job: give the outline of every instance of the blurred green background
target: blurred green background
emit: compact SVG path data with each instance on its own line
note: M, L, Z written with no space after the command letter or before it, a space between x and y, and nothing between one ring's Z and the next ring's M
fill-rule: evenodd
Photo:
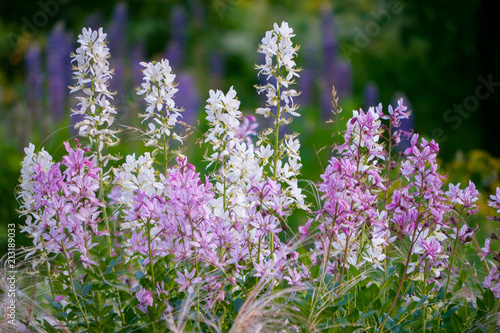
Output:
M450 0L434 1L381 0L295 1L192 0L188 1L111 1L41 0L37 1L1 1L0 6L0 221L0 254L5 251L6 224L19 221L15 211L18 207L14 193L25 146L32 141L39 149L42 145L57 158L62 152L61 143L74 137L69 111L76 103L67 86L72 84L69 53L77 48L76 39L82 27L103 28L107 33L115 75L111 85L118 92L114 101L118 109L117 124L138 125L136 114L144 108L134 89L142 80L138 61L169 59L179 84L176 103L186 109L184 121L198 127L185 145L198 148L195 142L206 129L203 108L210 88L227 91L232 84L238 93L244 114L254 114L255 108L264 104L264 97L257 95L252 85L260 83L253 66L263 61L256 51L261 38L274 22L288 21L296 33L295 42L300 45L297 62L303 69L297 88L304 93L298 99L303 115L287 130L301 133L304 178L316 181L331 153L332 135L343 125L340 117L334 125L324 123L331 115L331 86L336 85L344 112L343 116L348 118L352 109L379 104L394 104L396 99L402 96L413 111L413 117L404 126L440 143L442 164L452 175L450 180L464 183L471 177L483 192L483 203L499 184L500 150L496 133L499 121L500 91L500 41L493 1L465 0L459 3ZM122 154L144 151L136 134L124 129L120 150ZM203 149L188 149L187 154L202 172L205 164L201 160ZM493 213L484 208L481 215ZM258 118L262 130L266 123ZM27 241L19 237L19 245Z

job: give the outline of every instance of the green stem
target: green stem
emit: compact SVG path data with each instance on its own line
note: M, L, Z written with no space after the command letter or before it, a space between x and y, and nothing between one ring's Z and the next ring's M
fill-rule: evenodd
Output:
M389 122L389 128L388 133L389 137L388 142L389 140L388 147L388 155L386 169L386 179L385 183L384 202L384 210L387 205L389 186L390 188L390 166L392 147L392 141L390 136L392 132L392 122ZM387 248L388 247L384 246L384 262L383 281L386 281L387 275ZM383 300L384 298L387 302L388 293L387 295L387 289L384 289L383 294Z
M150 263L151 276L153 284L153 305L152 324L153 332L156 332L156 327L155 323L156 319L156 311L157 307L156 304L157 304L155 295L156 291L156 285L154 269L152 250L151 228L151 223L150 225L151 220L152 219L148 218L147 223L147 228L148 234L147 232L148 245L149 265Z
M428 261L427 258L425 262L424 275L424 279L423 292L422 297L425 297L427 293L427 289L426 287L427 283L428 271ZM426 306L424 302L423 307L423 333L427 332L426 331Z
M413 249L415 242L415 238L417 229L418 229L417 225L415 225L411 244L407 256L405 265L397 291L392 303L380 327L379 332L380 333L382 333L384 329L387 320L394 307L402 288L402 286L405 280L407 270L410 262Z
M111 231L109 221L107 214L107 209L106 205L103 205L102 209L103 217L105 222L105 226L108 232L107 236L108 249L108 253L111 258L112 254ZM103 173L102 169L103 169L100 162L102 156L100 152L98 152L98 165L100 166L99 177L99 184L100 188L99 193L99 201L102 202L104 201L104 190ZM99 140L98 142L98 147L99 145Z
M164 159L164 171L165 177L167 176L168 166L168 141L162 127L163 134L162 132L163 141ZM165 126L165 117L162 116L162 122L164 128Z
M50 268L48 260L46 260L46 265L47 271L49 282L50 287L52 296L54 302L56 302L55 294L54 290L53 285L51 274Z
M344 257L342 268L340 276L339 287L338 286L339 291L342 284L343 277L346 265L347 258L348 254L348 250L349 240L350 237L348 236L346 239L346 243Z
M406 273L410 262L413 249L414 245L416 242L416 235L421 216L420 215L420 211L422 200L423 195L422 195L424 184L424 179L425 177L423 173L421 173L421 177L422 181L419 192L420 194L418 205L418 213L416 221L414 228L413 234L405 265L397 291L392 303L381 325L380 326L379 333L382 333L384 330L385 324L396 303L400 293L401 289L406 277Z
M452 272L453 265L455 256L456 249L458 245L458 238L459 240L458 233L458 226L456 227L457 231L456 235L453 249L452 254L450 261L449 273L447 279L445 294L449 291L448 290L450 279Z
M90 332L90 324L88 320L86 312L85 312L80 303L77 294L76 289L74 285L74 279L69 260L69 257L66 250L64 242L62 242L62 246L64 257L65 257L68 268L68 272L69 274L71 287L77 304L80 311L85 320L88 332Z

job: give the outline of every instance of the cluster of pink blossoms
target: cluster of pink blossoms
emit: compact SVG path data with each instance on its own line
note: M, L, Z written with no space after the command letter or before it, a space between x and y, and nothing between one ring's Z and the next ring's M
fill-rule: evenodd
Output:
M274 118L274 129L264 130L255 144L257 122L253 116L243 117L236 91L231 87L227 93L211 90L206 106L209 128L204 141L211 144L212 152L206 158L213 171L203 179L183 154L170 148L170 140L184 141L176 131L177 120L181 115L173 100L176 89L172 69L167 60L143 64L145 77L140 94L145 94L148 107L142 117L152 119L145 134L147 146L152 146L154 150L141 156L129 155L123 164L105 169L114 156L104 154L104 148L116 144L116 131L110 130L115 110L106 99L112 95L106 88L112 73L108 67L105 34L84 29L74 61L77 84L72 91L83 90L87 97L80 97L81 110L73 112L85 114L85 121L79 124L80 131L97 149L97 153L64 143L67 155L57 164L45 150L35 154L33 144L25 150L19 197L22 203L22 214L27 216L23 231L33 237L33 247L27 256L39 255L33 262L34 267L52 254L64 254L68 263L80 260L85 270L98 264L92 251L104 234L112 237L110 256L117 258L122 253L130 270L140 270L130 290L137 300L139 310L146 313L158 305L167 313L173 311L174 300L201 291L207 309L228 299L228 292L240 291L246 280L269 279L271 287L279 283L301 288L311 281L310 270L301 261L293 245L294 239L285 233L287 220L296 208L310 211L298 182L301 168L300 143L296 134L279 136L279 128L293 121L283 115L300 116L292 99L299 93L289 87L299 75L294 59L297 49L291 41L293 30L285 22L267 33L259 49L266 57L266 63L257 67L272 83L257 87L258 92L266 92L267 107L257 109L257 113ZM386 114L381 104L366 111L354 111L343 137L344 143L334 146L334 153L318 185L321 201L309 222L298 228L303 240L309 238L315 242L310 254L312 265L324 266L326 272L333 275L352 267L387 270L387 262L404 253L402 243L408 253L404 274L413 273L412 278L439 282L445 269L452 274L453 258L456 248L471 241L475 233L462 219L476 212L479 193L472 181L463 189L451 183L445 192L445 177L438 172L438 144L399 129L401 120L409 117L409 111L400 99L396 108L389 106ZM493 265L483 285L500 298L500 271ZM403 137L411 138L410 147L398 157L391 153ZM116 232L111 235L99 225L104 221L114 223ZM490 203L500 214L500 188ZM491 253L488 238L483 251L483 259ZM158 273L175 269L173 278ZM98 86L96 97L87 85Z
M491 289L496 298L500 298L500 270L498 264L494 264L492 268L489 272L483 283L483 287ZM491 240L500 240L500 225L497 224L497 229L492 233L490 237L485 240L485 245L481 250L483 253L482 260L489 256L493 256L496 262L500 262L500 252L491 250L490 247ZM500 214L500 188L496 188L496 195L491 195L488 205L492 207L496 210L496 214ZM489 218L495 222L500 221L500 217L494 216Z
M96 264L89 251L96 245L94 236L102 236L105 232L99 230L100 216L100 208L104 205L98 199L97 195L99 188L99 169L95 165L95 158L90 159L82 148L72 149L67 141L64 145L67 151L67 155L63 157L62 162L53 164L51 157L43 151L37 154L34 153L34 148L32 144L25 150L26 156L23 162L21 192L19 196L22 202L22 213L27 216L26 225L21 232L27 232L33 239L33 247L26 257L36 254L40 254L43 261L48 254L69 253L78 253L84 267ZM34 265L39 264L40 260L34 260Z
M463 190L451 183L448 193L443 191L445 177L439 173L436 159L439 149L438 144L398 129L401 120L410 116L401 99L396 108L389 107L389 114L384 114L381 104L366 111L354 111L352 118L348 121L343 144L335 147L333 157L323 175L318 189L322 194L324 204L317 212L315 218L299 229L303 238L311 234L312 226L317 225L319 232L313 234L315 247L311 256L314 264L326 265L331 275L343 267L369 265L384 271L388 259L386 248L396 241L410 240L410 252L418 255L418 260L408 263L407 274L416 270L423 275L431 271L435 279L441 279L441 272L449 267L447 248L451 240L458 238L461 245L469 242L475 230L464 224L459 226L460 218L444 216L451 211L459 215L464 211L466 216L474 213L477 209L478 192L472 182ZM391 149L401 141L401 136L411 137L411 146L399 157L391 156ZM388 148L379 140L387 133ZM388 120L388 126L382 125L381 120Z

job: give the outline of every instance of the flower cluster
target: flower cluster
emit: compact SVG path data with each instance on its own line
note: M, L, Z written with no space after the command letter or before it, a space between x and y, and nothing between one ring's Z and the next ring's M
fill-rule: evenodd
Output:
M299 95L297 91L288 87L295 83L295 77L299 77L294 58L298 49L290 39L295 36L292 30L285 21L280 27L275 23L272 31L267 31L257 51L265 55L265 64L256 66L260 74L265 75L268 83L264 85L257 85L256 88L259 94L265 92L267 97L266 107L257 109L256 113L267 118L271 115L274 119L274 128L263 131L259 138L257 145L260 149L259 153L263 160L264 165L268 165L268 157L273 157L269 162L269 176L274 180L278 181L282 186L287 198L299 208L306 210L305 197L298 185L297 177L302 166L299 155L300 143L297 138L298 134L285 134L283 139L280 135L280 128L291 123L293 119L285 117L285 112L294 117L301 116L297 111L298 105L294 104L293 98ZM274 140L268 137L274 132Z
M174 95L178 90L175 86L174 80L176 76L173 74L168 60L163 59L159 62L141 62L140 65L146 68L143 71L144 77L141 86L137 93L139 95L145 95L144 99L148 105L144 113L140 115L145 121L153 117L153 121L148 124L149 129L145 134L148 138L146 145L156 147L157 150L163 150L167 155L168 143L168 139L172 138L178 140L182 143L183 138L173 131L172 131L177 122L177 118L181 116L180 112L182 110L175 107ZM156 149L153 155L155 155Z
M77 126L81 135L89 137L91 145L83 149L65 142L66 154L58 164L44 149L37 153L32 143L25 150L18 196L26 222L22 230L34 240L26 255L51 288L39 287L57 319L40 324L49 332L65 326L90 331L137 329L156 332L178 327L225 331L245 325L247 313L265 318L256 308L272 311L272 323L278 323L278 331L314 331L328 327L376 327L382 332L389 317L395 330L408 330L404 319L420 312L424 322L413 327L426 328L436 322L448 331L465 322L455 313L471 313L472 301L460 308L448 289L451 280L457 291L465 273L454 276L460 249L470 244L476 246L486 271L482 304L498 310L491 297L500 297L500 269L486 260L491 254L499 262L500 254L490 249L490 241L500 238L495 232L480 249L466 218L478 211L479 192L471 181L465 188L450 183L445 191L445 177L438 171L438 144L401 129L401 124L411 113L401 100L385 112L382 105L354 111L318 185L310 184L319 206L312 212L298 183L301 167L299 134L280 134L280 129L299 115L293 99L299 93L290 87L299 73L294 60L298 48L292 44L293 31L286 22L267 32L258 50L265 55L265 63L256 67L268 82L256 89L267 94L267 104L255 113L274 118L274 127L258 134L256 117L243 115L233 86L226 92L210 90L205 107L209 128L203 139L211 148L206 157L210 174L203 177L180 151L169 153L171 139L183 141L174 130L181 114L173 99L177 90L169 61L142 63L144 79L137 93L143 95L148 107L140 115L148 124L145 145L154 147L153 152L129 155L111 168L102 149L118 142L111 127L115 111L109 102L108 84L112 73L108 65L109 53L103 31L84 29L73 57L76 84L71 91L84 91L77 112L86 116ZM289 222L298 208L306 211L310 218L295 237ZM295 312L291 316L268 300L275 298ZM489 203L500 214L500 188ZM393 153L405 138L411 141L404 153ZM202 312L219 321L215 324L199 316ZM198 312L197 316L186 315L190 305ZM159 151L165 156L162 162L155 159ZM307 322L290 323L297 318L307 318ZM334 108L339 107L334 88Z
M500 273L498 263L492 263L492 269L490 270L483 283L484 288L491 289L496 298L500 298ZM485 244L483 248L481 248L482 254L482 260L492 255L496 262L500 261L500 251L493 251L490 247L491 240L500 240L500 228L498 224L496 230L492 233L490 237L485 240ZM488 205L496 210L496 214L500 214L500 188L496 188L496 194L490 195L490 199ZM500 221L500 217L496 216L493 216L489 218L495 222Z
M84 115L84 119L75 125L75 129L79 129L79 134L89 138L91 144L96 146L99 165L106 165L109 160L115 158L111 155L103 155L103 148L116 145L120 142L116 136L117 131L108 128L113 124L116 110L110 103L113 93L108 90L109 82L112 76L112 71L109 67L109 63L107 59L110 57L109 50L106 44L106 35L101 28L97 31L84 28L78 38L78 42L80 46L75 53L71 55L73 63L77 63L73 66L73 76L76 81L75 86L71 87L71 93L82 90L86 97L76 97L80 101L78 109L72 110L73 114L79 114Z
M345 142L334 149L338 157L333 157L325 171L318 189L325 203L316 218L320 232L315 237L316 250L312 257L316 263L322 263L317 261L321 256L329 272L334 273L337 269L351 265L359 267L366 261L379 268L385 258L383 248L393 241L388 230L388 218L386 214L378 209L379 195L386 188L383 180L381 163L384 159L383 146L379 141L381 134L381 123L378 115L372 106L366 113L362 110L352 112L353 116L348 122L348 126L344 136ZM308 235L312 220L307 227L300 230L304 235ZM372 238L370 242L366 234L370 229Z
M79 253L81 262L85 267L96 264L90 251L96 244L94 237L106 234L98 228L100 222L99 211L102 204L97 198L97 194L99 187L99 170L96 166L95 158L86 157L84 150L79 148L75 150L70 147L69 143L65 142L65 147L68 153L60 163L52 163L49 155L43 151L35 155L32 143L26 151L27 155L23 163L23 178L29 178L23 182L20 197L22 201L23 214L27 215L26 224L22 230L33 238L33 246L27 257L36 253L41 254L43 258L52 253ZM34 261L35 265L40 262Z

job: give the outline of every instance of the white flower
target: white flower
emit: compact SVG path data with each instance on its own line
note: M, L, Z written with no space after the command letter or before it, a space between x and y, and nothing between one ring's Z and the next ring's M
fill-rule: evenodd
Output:
M109 127L113 124L116 111L109 101L112 97L113 93L108 90L109 81L112 76L112 71L109 67L108 58L110 57L109 50L106 44L106 36L101 27L97 32L90 29L83 28L82 33L78 37L78 43L80 44L75 53L71 55L73 66L73 77L76 82L75 86L70 87L71 93L79 91L83 91L85 97L76 97L79 101L78 108L72 111L73 114L80 114L84 115L84 119L75 125L75 129L79 129L79 135L88 137L91 144L96 144L98 153L101 157L98 162L102 165L106 165L107 161L115 156L107 155L102 156L102 151L105 146L113 146L119 143L116 135L117 131L110 130Z
M141 62L140 65L144 67L143 74L143 82L137 92L138 95L143 95L147 105L146 111L138 116L144 118L143 122L151 118L154 120L147 125L149 129L145 134L147 138L146 145L155 147L159 150L163 150L168 149L167 141L171 138L182 142L184 138L173 132L175 126L179 117L182 117L180 113L182 109L177 108L173 99L178 90L174 81L176 76L173 72L168 60L163 59L159 62Z

